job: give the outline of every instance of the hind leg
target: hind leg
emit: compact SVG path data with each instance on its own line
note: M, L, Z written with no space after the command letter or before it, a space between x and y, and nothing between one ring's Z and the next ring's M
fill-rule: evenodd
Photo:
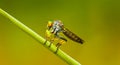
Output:
M55 53L57 53L59 49L62 44L61 43L57 43L56 45L57 49L56 49Z
M56 49L55 53L57 53L60 47L60 46L66 42L66 40L62 38L61 37L59 43L56 44L57 49Z

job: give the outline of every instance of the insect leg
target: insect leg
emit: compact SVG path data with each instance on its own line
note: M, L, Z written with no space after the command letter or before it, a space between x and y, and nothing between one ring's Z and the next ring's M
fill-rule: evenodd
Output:
M50 40L50 44L49 46L50 48L54 40L54 38L53 38L51 39Z
M49 42L50 40L50 45L47 47L50 47L54 40L52 39L53 40L49 39L46 39L44 43L44 46L48 40Z
M61 45L65 43L66 41L67 43L67 39L64 38L59 36L60 41L56 44L57 49L56 49L55 53L57 53Z
M49 41L51 42L51 37L52 39L51 35L52 35L50 31L50 30L47 29L45 33L45 37L46 41L44 42L44 46L48 40Z
M62 44L58 43L56 45L57 49L56 49L55 53L57 53L61 45Z

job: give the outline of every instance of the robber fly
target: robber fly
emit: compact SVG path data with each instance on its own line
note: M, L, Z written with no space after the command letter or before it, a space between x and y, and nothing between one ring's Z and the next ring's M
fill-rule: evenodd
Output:
M64 27L63 23L59 20L54 20L56 21L48 21L46 32L46 35L45 33L46 40L44 44L46 44L47 40L51 42L50 43L49 48L51 45L56 39L59 40L57 44L56 45L57 49L56 52L57 52L60 46L66 42L67 42L67 39L66 39L59 34L62 33L70 39L81 44L83 44L84 41L72 32L68 29Z

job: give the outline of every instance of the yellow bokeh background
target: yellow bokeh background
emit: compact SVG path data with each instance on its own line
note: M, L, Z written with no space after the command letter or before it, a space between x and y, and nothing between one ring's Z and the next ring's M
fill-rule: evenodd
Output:
M120 6L119 1L105 0L54 0L6 0L0 0L0 7L29 27L43 37L44 37L47 21L51 20L55 20L59 19L60 20L65 24L63 25L86 41L83 45L81 45L68 39L68 43L61 45L61 49L69 55L78 61L83 65L120 65ZM0 16L0 65L67 65L67 64L39 43L24 32L19 29L18 27L11 23L8 19L1 15Z

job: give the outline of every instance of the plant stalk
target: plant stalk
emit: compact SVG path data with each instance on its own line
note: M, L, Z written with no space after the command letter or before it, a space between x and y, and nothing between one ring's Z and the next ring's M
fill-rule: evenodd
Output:
M74 59L64 52L63 51L59 49L57 52L58 53L54 53L56 50L57 49L55 45L52 44L50 48L49 46L50 42L48 41L47 40L46 45L44 45L45 39L39 35L31 29L22 23L14 17L9 14L0 8L0 14L4 16L10 20L10 22L14 24L22 30L28 34L36 40L41 44L44 46L56 55L64 61L66 62L70 65L81 65L79 62Z

